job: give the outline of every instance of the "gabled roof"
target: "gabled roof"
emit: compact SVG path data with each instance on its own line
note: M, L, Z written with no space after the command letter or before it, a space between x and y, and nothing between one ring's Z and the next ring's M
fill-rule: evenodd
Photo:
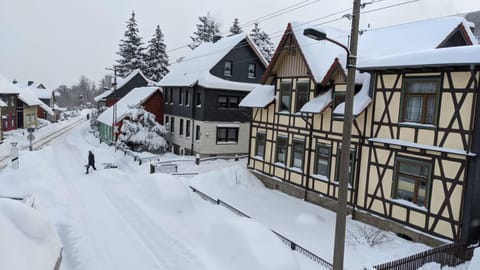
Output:
M399 54L367 58L359 60L358 68L362 70L374 70L391 69L416 68L442 66L459 66L480 65L480 45L475 45L471 46L466 46L434 49L410 52Z
M117 84L116 89L118 90L131 80L137 75L139 75L144 78L147 83L149 86L153 86L157 85L157 83L147 78L140 69L135 69L128 75L124 78L121 78L117 79Z
M262 79L262 82L266 82L269 75L278 60L289 37L290 34L298 45L298 48L310 73L316 83L321 83L329 71L333 63L337 58L345 67L345 50L337 45L334 44L327 41L317 41L303 35L303 31L308 28L313 28L324 33L329 37L336 40L341 43L346 44L348 36L348 32L335 28L327 26L321 26L321 27L299 22L290 22L287 26L282 38Z
M40 101L32 90L31 88L27 87L25 88L21 88L20 91L18 98L27 105L30 106L38 106L45 103Z
M237 45L244 40L245 40L266 67L267 62L261 55L258 49L246 34L239 34L223 38L214 43L203 43L178 63L172 65L170 71L159 83L160 86L168 87L169 86L179 86L190 87L196 84L210 88L214 88L238 90L251 90L259 84L234 82L219 78L211 74L210 70Z
M38 88L29 87L35 94L39 99L48 99L52 98L53 94L53 89L43 88Z
M99 95L94 98L95 101L97 102L101 100L106 98L108 96L114 91L112 90L106 90L106 91Z
M137 106L142 104L149 98L157 91L162 92L161 88L156 86L149 86L147 87L138 87L133 89L116 103L117 115L117 122L121 121L127 114L130 110L130 106ZM110 126L112 125L113 115L113 110L114 106L112 106L98 116L97 120L100 122Z
M376 56L398 54L415 51L439 48L456 30L461 31L469 45L476 44L476 40L470 29L469 24L463 17L445 17L402 24L374 29L365 31L359 38L358 55L363 57L368 56Z

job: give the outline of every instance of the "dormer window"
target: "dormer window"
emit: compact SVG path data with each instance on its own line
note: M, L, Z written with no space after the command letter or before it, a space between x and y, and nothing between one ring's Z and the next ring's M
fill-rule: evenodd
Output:
M232 61L225 61L224 72L224 76L232 76Z
M248 66L248 78L251 79L255 78L256 76L256 65L253 63L249 63Z

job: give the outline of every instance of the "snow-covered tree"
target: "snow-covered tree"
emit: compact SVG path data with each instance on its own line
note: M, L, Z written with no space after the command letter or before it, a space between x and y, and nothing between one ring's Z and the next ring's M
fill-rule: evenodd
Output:
M196 25L197 29L190 38L192 39L192 44L188 45L192 50L194 49L204 42L213 42L215 36L218 36L220 32L218 23L213 20L213 19L208 12L206 16L200 16L199 19L200 23Z
M153 37L150 41L149 40L145 61L146 65L145 74L148 78L152 80L157 82L161 80L168 72L168 68L169 62L168 56L166 52L166 45L164 42L164 36L158 24Z
M239 22L238 18L235 18L233 24L230 28L230 32L229 36L231 36L239 34L243 32L243 31L240 26L239 23Z
M136 151L141 151L145 150L150 151L158 151L166 148L166 142L163 136L165 135L166 131L163 125L159 124L155 119L155 115L147 111L141 106L131 107L123 122L120 134L117 141L118 146Z
M258 27L258 23L255 23L255 27L251 30L250 36L255 44L256 44L260 51L267 61L270 61L274 53L275 49L275 48L268 34L263 31Z
M119 52L116 53L121 57L117 61L117 75L124 77L134 70L136 69L140 69L144 72L145 66L144 60L145 56L143 44L142 39L139 34L137 23L135 18L135 14L132 10L131 18L126 22L127 28L124 34L124 39L121 40L119 46Z

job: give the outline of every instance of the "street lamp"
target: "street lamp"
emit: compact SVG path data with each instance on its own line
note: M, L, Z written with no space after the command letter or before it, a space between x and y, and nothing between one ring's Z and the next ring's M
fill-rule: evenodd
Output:
M333 270L343 270L344 260L345 238L347 207L347 202L349 175L349 164L352 126L353 120L353 103L355 83L356 62L360 9L360 0L354 0L352 17L351 38L350 49L338 42L327 37L326 34L311 28L304 29L304 35L317 40L325 40L335 44L343 48L347 53L347 66L348 70L347 79L347 88L346 93L341 154L340 158L339 179L339 186L337 204L335 234Z

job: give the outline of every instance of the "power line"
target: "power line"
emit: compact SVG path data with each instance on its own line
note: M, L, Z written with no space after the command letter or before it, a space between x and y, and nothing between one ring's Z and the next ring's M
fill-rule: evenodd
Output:
M420 0L409 0L406 1L379 8L372 10L360 12L360 14L375 12L396 7L408 4L415 2L422 1ZM297 27L305 25L316 21L334 16L351 10L351 8L342 10L329 14L300 24L295 26ZM219 52L219 49L205 54L196 56L191 58L183 59L182 62L188 61L200 58L209 56ZM319 26L323 25L344 19L346 17L342 16L324 22L312 25L313 26ZM279 37L283 35L284 30L279 30L281 31L276 31L269 34L271 38ZM247 44L234 47L234 49L239 49L246 46L250 46ZM389 0L379 0L371 2L374 3L382 2ZM252 60L256 58L243 59L246 60ZM303 29L302 29L293 32L303 31ZM447 16L443 16L438 18L447 17ZM182 47L188 47L186 45ZM200 71L199 69L195 71ZM170 64L174 64L174 62ZM448 15L451 16L453 15Z

